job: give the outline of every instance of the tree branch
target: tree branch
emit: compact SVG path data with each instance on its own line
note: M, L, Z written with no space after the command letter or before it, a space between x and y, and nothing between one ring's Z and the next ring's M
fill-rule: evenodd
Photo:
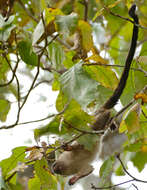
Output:
M138 179L130 174L126 169L121 159L120 160L120 156L119 153L116 157L119 161L125 173L129 176L135 181L142 182L143 183L147 183L147 181L142 180Z

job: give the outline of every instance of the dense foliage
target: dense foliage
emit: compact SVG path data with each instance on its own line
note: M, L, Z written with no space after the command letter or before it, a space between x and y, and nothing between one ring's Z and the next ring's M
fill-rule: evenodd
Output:
M46 113L46 118L35 118L38 125L34 131L34 136L37 142L41 136L55 134L61 137L63 142L72 142L76 135L82 134L77 140L89 150L98 137L96 134L85 134L84 131L91 131L90 125L94 120L93 114L105 101L112 93L116 87L120 78L128 51L132 34L132 30L133 24L127 20L128 16L128 10L134 1L130 0L50 0L13 0L9 1L1 0L0 3L0 107L0 130L8 130L15 127L21 123L21 112L33 90L44 83L52 87L52 91L59 91L56 101L56 109L59 113ZM147 0L136 0L135 2L138 8L137 13L140 21L139 30L139 38L136 52L125 89L120 99L119 107L123 107L132 102L131 106L125 109L124 115L119 130L120 133L125 132L128 138L124 144L121 156L124 163L131 161L140 172L144 169L147 158L147 92L144 90L147 83ZM38 146L30 147L17 147L12 150L12 155L7 159L1 161L2 175L0 178L0 188L5 189L22 189L16 178L17 172L25 169L26 165L34 164L35 175L29 179L29 190L39 190L56 189L60 186L63 190L66 182L64 177L56 176L51 173L49 163L52 162L51 158L53 154L62 148L61 140L57 139L55 143L50 145L43 143ZM111 172L119 176L124 175L122 165L113 166L116 161L115 157L111 157L104 161L100 171L101 182L99 186L109 185L108 178ZM17 112L16 121L8 126L2 123L7 121L7 116L11 110L11 96L17 101ZM27 76L31 82L29 89L24 93L25 85L17 76L18 73ZM138 101L140 112L129 109ZM45 124L40 127L39 122L44 120L48 121L47 125ZM18 162L24 163L19 167ZM113 117L117 110L113 110ZM26 158L28 152L31 154Z

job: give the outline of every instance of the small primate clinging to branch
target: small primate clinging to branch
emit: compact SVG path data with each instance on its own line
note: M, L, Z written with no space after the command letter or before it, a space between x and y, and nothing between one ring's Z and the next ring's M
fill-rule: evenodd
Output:
M93 168L90 164L93 160L97 152L101 152L97 149L100 149L99 144L99 142L96 143L91 151L86 150L86 149L76 141L71 144L70 149L64 151L54 163L52 166L53 172L54 172L61 175L75 175L69 180L69 184L72 185L79 179L90 174L93 170ZM129 73L130 66L133 59L136 47L138 35L138 17L135 13L136 5L132 5L132 6L129 11L129 15L133 18L134 22L133 32L130 49L127 57L124 70L121 77L118 85L112 96L111 96L97 112L96 117L96 119L92 127L95 130L104 130L106 127L110 119L110 110L115 106L121 95L125 87ZM105 142L106 144L107 142L107 138L104 138ZM122 144L118 142L119 146ZM112 137L113 139L113 135L111 135Z

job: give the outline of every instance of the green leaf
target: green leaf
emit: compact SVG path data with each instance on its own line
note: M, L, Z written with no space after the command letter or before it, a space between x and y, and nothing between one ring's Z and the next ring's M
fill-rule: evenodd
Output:
M22 41L20 42L19 42L18 46L18 50L22 60L28 65L30 65L37 66L38 64L38 56L33 52L31 42L27 41Z
M8 190L8 188L2 176L0 176L0 190Z
M103 105L108 98L112 95L113 91L111 89L103 87L104 86L99 85L97 89L98 89L98 95L95 103L96 105L96 109L97 109Z
M1 14L0 17L0 41L7 41L10 35L12 30L16 27L13 23L15 17L14 16L10 16L8 20L6 22L5 20L2 16Z
M144 42L142 46L141 53L140 51L140 56L146 56L147 54L147 42Z
M118 81L118 80L114 71L113 71L109 68L107 68L103 66L88 66L83 68L87 69L86 70L94 80L98 81L101 85L107 88L109 88L113 90L117 87Z
M141 149L143 145L143 143L141 142L136 142L138 143L134 143L127 146L125 148L126 151L135 152L141 151Z
M100 187L104 187L110 184L110 177L111 173L113 170L114 161L114 157L112 157L108 158L107 160L105 160L100 169L99 174L101 179L99 185Z
M85 112L84 112L79 104L74 100L72 100L64 112L64 119L72 125L76 127L81 129L86 130L90 129L90 127L88 127L88 123L91 123L92 121L92 119L93 117L89 115Z
M35 178L29 179L28 184L29 190L40 190L41 189L41 185L40 180L36 175Z
M66 68L70 68L75 64L73 60L72 60L74 56L76 53L75 51L70 51L66 53L65 56L65 61L64 59L63 64Z
M132 133L140 129L139 119L138 115L136 111L131 111L128 115L125 120L125 123L127 127L129 133Z
M85 134L87 135L82 136L76 140L78 141L76 142L79 142L79 144L84 145L84 148L90 151L92 151L98 140L99 140L97 135L89 134Z
M8 100L0 99L0 119L2 122L6 121L8 113L9 113L10 107L10 102Z
M72 13L69 15L57 15L55 19L56 27L57 27L57 31L62 34L64 38L66 38L75 31L76 28L78 23L78 15L76 13Z
M43 35L44 31L44 26L42 20L40 20L35 29L32 36L32 45L35 45L41 37Z
M134 167L135 165L140 173L144 168L147 161L147 153L142 152L138 152L134 154L131 159L134 165Z
M58 70L63 68L62 64L65 57L64 56L64 52L62 46L57 42L52 42L48 47L49 54L50 60L53 65L53 67L57 70Z
M38 160L36 161L34 166L36 174L40 180L41 185L41 189L46 190L51 189L55 189L53 190L57 189L57 182L56 177L51 174L48 168L48 166L47 161L43 158L42 160Z
M2 174L5 178L7 176L10 171L16 167L18 162L20 161L24 162L22 161L25 161L25 156L26 156L25 152L26 150L26 146L23 146L15 148L12 150L12 155L8 158L3 160L0 162L0 166L2 169Z
M89 77L88 73L82 69L82 63L78 63L72 67L67 71L63 74L61 75L60 79L61 87L62 91L66 94L69 99L75 98L74 99L83 107L85 107L95 99L96 99L97 93L97 89L98 83Z
M9 70L9 66L4 57L0 56L0 80L3 79L4 81L7 71Z
M119 167L115 170L115 174L118 176L125 176L125 173L121 165L119 165Z
M113 169L114 161L114 157L112 157L108 158L107 160L105 160L100 169L100 172L99 173L101 178L107 178L107 177L111 172Z

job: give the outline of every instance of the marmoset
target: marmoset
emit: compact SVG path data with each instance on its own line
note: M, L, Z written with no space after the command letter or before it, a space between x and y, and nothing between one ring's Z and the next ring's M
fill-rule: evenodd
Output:
M118 133L117 129L116 131L112 133L108 130L101 138L101 143L97 142L93 147L91 151L87 150L81 145L76 142L76 141L71 144L69 149L60 154L59 158L55 161L52 167L53 172L58 174L67 176L71 175L75 175L69 180L69 184L72 185L79 179L90 174L93 170L91 163L94 159L97 153L99 153L99 157L103 158L110 155L119 150L126 137L124 134L118 134ZM138 35L138 17L135 13L136 5L132 5L132 6L129 11L129 15L133 18L134 22L133 32L130 49L126 60L124 69L117 87L112 95L101 107L96 113L95 121L91 126L93 130L105 130L110 121L110 117L111 109L115 106L121 95L125 87L129 73L130 68L134 55L136 47ZM118 125L116 123L112 123L110 127L110 129L112 125L113 129L115 125ZM111 149L111 145L110 147L111 142L113 147L113 152ZM115 127L118 128L118 126Z

